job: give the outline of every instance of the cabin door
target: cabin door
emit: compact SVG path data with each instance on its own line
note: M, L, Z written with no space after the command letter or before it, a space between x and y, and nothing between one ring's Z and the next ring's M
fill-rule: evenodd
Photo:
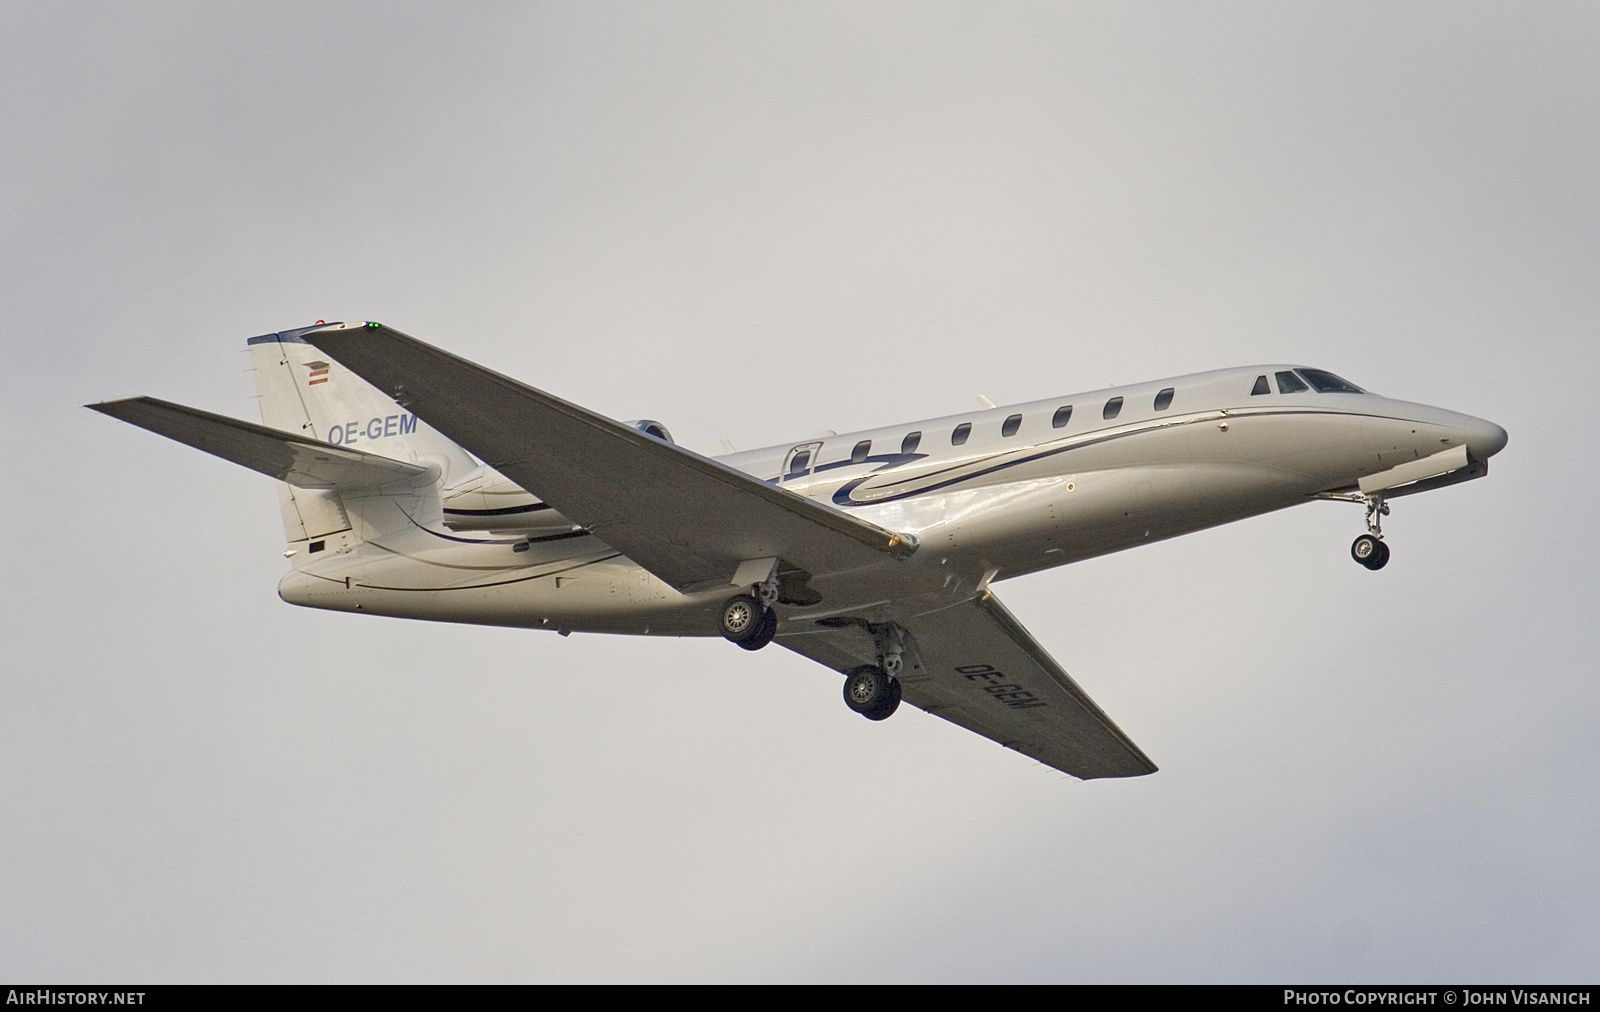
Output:
M819 441L795 446L787 454L781 476L782 482L804 481L812 472L823 444Z

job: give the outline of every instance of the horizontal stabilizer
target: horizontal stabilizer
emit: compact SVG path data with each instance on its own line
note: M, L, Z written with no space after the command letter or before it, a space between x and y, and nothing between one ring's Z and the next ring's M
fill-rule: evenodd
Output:
M409 463L361 451L331 445L286 432L149 397L136 397L92 404L87 407L257 471L300 488L323 490L368 488L417 479L435 470L432 466Z

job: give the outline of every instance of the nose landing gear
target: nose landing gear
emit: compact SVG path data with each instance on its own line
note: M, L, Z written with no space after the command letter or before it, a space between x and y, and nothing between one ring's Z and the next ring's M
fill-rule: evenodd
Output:
M1373 571L1382 569L1390 559L1390 549L1384 541L1381 529L1381 518L1390 514L1390 507L1381 493L1366 494L1324 493L1317 498L1360 503L1366 505L1366 522L1368 533L1357 537L1351 546L1351 556L1357 563Z
M1390 559L1390 549L1382 539L1381 518L1390 513L1390 507L1381 495L1370 495L1363 497L1367 508L1366 521L1369 533L1356 538L1351 547L1352 557L1360 564L1372 571L1382 569Z
M1351 556L1359 564L1370 570L1376 571L1383 568L1390 559L1390 549L1382 539L1381 518L1390 514L1390 507L1381 494L1358 495L1328 494L1324 498L1363 503L1366 507L1366 522L1368 533L1357 537L1351 546Z
M1355 539L1351 547L1351 554L1356 562L1373 571L1383 568L1390 556L1390 548L1374 534L1364 534Z

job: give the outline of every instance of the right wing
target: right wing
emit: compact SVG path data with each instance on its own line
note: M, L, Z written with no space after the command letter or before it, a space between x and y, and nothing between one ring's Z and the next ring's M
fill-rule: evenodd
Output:
M287 432L150 397L135 397L86 405L92 409L302 488L322 490L376 487L429 475L433 468L320 442Z
M777 487L375 323L360 325L335 324L303 333L303 339L330 355L493 468L679 590L694 585L727 584L743 561L776 557L813 574L859 568L889 557L903 558L915 551L915 541Z
M975 599L897 622L911 639L900 678L905 701L1080 779L1141 776L1158 770L1148 757L1127 737L993 595L987 592ZM841 672L877 661L872 638L861 622L780 634L775 642Z

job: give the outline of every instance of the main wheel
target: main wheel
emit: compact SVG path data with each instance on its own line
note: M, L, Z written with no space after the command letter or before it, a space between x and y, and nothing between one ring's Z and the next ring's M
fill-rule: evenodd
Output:
M1386 545L1374 535L1364 534L1355 539L1351 547L1351 555L1354 560L1370 570L1380 569L1388 561L1389 551Z
M899 680L891 676L889 680L889 691L886 697L871 708L862 711L862 715L873 721L885 720L897 710L902 698L902 690Z
M777 629L778 620L775 611L771 609L764 609L762 620L755 633L747 639L736 641L740 647L749 650L758 650L770 643L774 637Z
M844 686L844 700L850 709L873 720L884 720L896 710L901 698L900 684L881 668L873 665L863 665L852 670L847 674Z
M757 635L762 627L764 609L756 599L747 595L735 595L725 602L719 614L719 627L723 636L732 642L741 644Z

